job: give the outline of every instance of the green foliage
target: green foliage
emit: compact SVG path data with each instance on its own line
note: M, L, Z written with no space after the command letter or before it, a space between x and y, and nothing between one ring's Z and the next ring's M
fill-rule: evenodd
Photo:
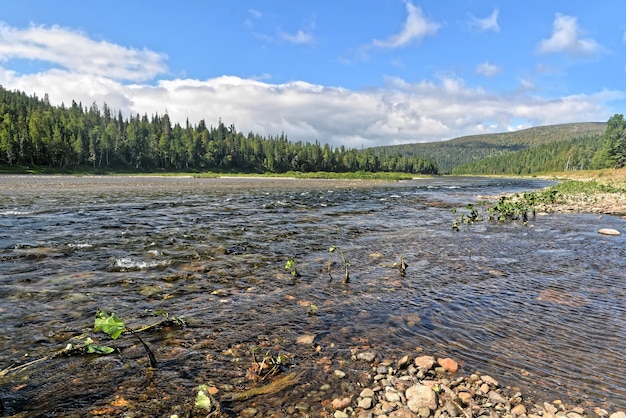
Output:
M509 154L485 159L456 167L452 170L452 174L480 174L495 175L502 174L525 175L544 172L579 170L593 168L595 155L602 146L601 136L575 138L567 141L554 142L525 149Z
M234 125L227 126L220 120L216 126L208 126L203 119L197 125L172 123L168 115L132 115L125 120L119 112L116 116L105 102L101 110L95 103L88 107L73 102L70 108L50 106L50 102L18 92L10 92L0 87L0 165L38 167L54 167L58 170L151 171L217 172L224 173L240 172L245 173L327 172L344 173L361 171L369 173L390 172L437 174L437 168L433 161L421 157L354 149L334 148L327 144L290 142L285 134L265 137L251 132L246 135L237 131Z
M211 397L208 392L208 386L203 384L199 386L196 396L194 406L195 409L198 409L206 412L212 410L213 404Z
M456 215L454 220L451 228L459 232L461 225L471 225L475 222L483 220L483 217L475 206L469 203L466 207L468 214L462 213L458 213L457 209L452 209L452 213ZM478 204L481 205L485 205L485 201Z
M620 168L626 166L626 121L622 114L616 114L608 120L604 138L605 143L603 149L603 156L606 160L607 165L614 168Z
M526 225L531 215L534 217L538 208L556 204L569 198L583 196L592 196L598 193L614 193L626 195L626 188L620 183L589 181L580 181L568 180L538 191L527 192L510 196L502 196L494 202L484 201L475 206L470 204L466 207L468 213L459 213L455 208L451 211L456 215L452 225L452 229L459 231L463 225L469 226L476 222L486 220L501 222L519 222Z
M296 261L293 257L289 259L288 260L285 265L285 269L289 270L292 276L295 277L300 277L300 273L298 271L296 267Z
M88 354L92 354L107 355L113 353L115 350L111 347L94 344L96 343L90 338L85 339L84 345L82 348L83 351Z
M118 338L126 329L124 322L114 313L107 314L107 313L97 308L96 317L94 323L94 332L102 331L110 336L114 340Z
M434 161L440 174L451 174L455 167L467 165L489 158L505 157L523 150L535 148L555 142L568 142L577 138L598 138L604 131L607 123L573 123L566 124L536 127L513 132L467 136L439 142L419 143L370 148L375 152L412 156L417 155ZM574 166L574 161L570 164Z

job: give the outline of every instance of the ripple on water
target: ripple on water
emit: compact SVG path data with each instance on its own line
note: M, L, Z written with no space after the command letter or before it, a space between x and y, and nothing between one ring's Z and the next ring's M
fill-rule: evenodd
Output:
M73 179L78 185L65 189L46 178L46 195L34 185L2 191L7 178L0 179L0 203L6 194L10 206L0 207L3 230L0 272L0 311L3 316L0 343L0 367L22 360L26 351L34 358L63 347L69 338L91 333L96 308L115 311L133 327L150 323L156 310L187 318L189 327L145 334L145 338L162 361L158 379L150 380L144 371L145 353L130 337L117 340L122 356L58 359L33 373L27 385L17 392L10 391L15 382L0 382L10 414L30 410L25 398L40 399L40 408L72 409L85 414L91 406L108 407L120 396L149 415L147 399L160 399L159 408L171 414L189 400L198 381L246 388L245 369L254 347L288 353L296 367L308 368L311 385L328 383L322 363L349 357L351 347L367 346L392 356L421 349L428 353L458 359L469 372L477 370L501 377L503 383L547 392L549 397L588 401L626 409L626 387L618 365L626 363L626 341L623 274L626 268L623 240L597 239L598 218L584 215L543 216L532 221L530 227L485 223L457 232L451 231L451 207L462 207L477 196L533 187L537 183L457 180L420 181L362 187L309 186L295 182L247 182L188 179ZM328 247L339 246L349 264L350 284L342 283L343 260ZM402 255L409 266L404 277L391 267ZM308 390L303 385L281 395L286 401ZM294 278L284 265L293 256L300 276ZM619 227L623 221L605 216L602 226ZM312 347L296 344L302 336L313 336ZM76 402L67 402L68 390Z

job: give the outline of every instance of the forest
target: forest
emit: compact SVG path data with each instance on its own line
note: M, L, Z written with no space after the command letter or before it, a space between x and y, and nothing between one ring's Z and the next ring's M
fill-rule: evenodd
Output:
M417 155L434 160L437 165L440 174L451 174L459 166L468 167L475 163L479 166L481 160L497 158L504 162L509 156L515 158L513 154L518 152L554 142L562 142L564 146L569 141L581 138L597 138L603 135L607 124L603 122L584 122L555 125L541 126L510 132L465 136L445 141L437 142L407 144L381 147L375 151L394 153L398 152L403 155ZM525 169L521 171L529 171Z
M266 173L305 172L389 172L423 174L530 174L542 172L624 167L626 163L626 122L621 114L614 115L606 123L588 122L536 127L514 132L468 136L445 141L369 148L359 150L333 147L327 144L289 141L285 133L266 137L251 132L246 135L237 131L233 124L227 126L220 119L215 127L202 120L193 125L187 120L184 126L172 122L167 114L135 115L127 118L104 103L101 109L95 102L87 108L73 101L69 107L51 105L46 94L43 99L17 91L9 91L0 87L0 166L49 167L55 169L151 172L183 171L190 172Z
M203 119L193 125L188 121L183 126L170 120L168 114L136 115L125 118L104 103L101 109L95 102L87 108L73 101L69 107L51 105L46 94L43 99L17 91L8 91L0 86L0 165L37 166L47 167L147 171L203 171L257 173L281 173L289 171L315 172L319 171L336 172L397 172L423 174L438 174L437 166L432 160L413 155L405 155L368 149L361 150L331 147L327 144L303 142L290 142L284 133L266 137L251 132L246 135L237 131L234 125L225 125L220 119L216 126L208 126Z
M486 158L479 161L460 165L452 169L452 174L515 174L520 175L560 171L612 168L620 168L626 166L626 121L623 115L617 113L607 121L604 133L577 137L567 140L557 140L553 142L546 142L508 154Z

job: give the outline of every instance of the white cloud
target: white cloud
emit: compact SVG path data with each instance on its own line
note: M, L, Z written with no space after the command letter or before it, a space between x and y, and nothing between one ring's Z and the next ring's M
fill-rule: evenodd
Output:
M406 7L408 15L401 32L391 36L385 40L379 40L375 39L373 42L373 46L384 48L394 48L403 47L414 41L419 40L427 35L431 35L436 33L440 27L438 23L429 21L423 14L421 8L418 7L407 1L406 3Z
M172 120L183 124L188 117L193 124L203 119L212 125L219 118L245 132L251 131L265 135L274 135L283 131L293 140L328 142L335 146L355 147L442 140L475 133L506 131L513 121L525 120L530 126L570 122L606 120L608 114L603 103L620 95L616 92L603 92L593 95L574 95L551 100L520 94L498 96L477 88L468 87L461 79L451 77L417 83L408 83L401 79L388 79L385 86L374 90L358 91L299 82L275 84L229 76L205 80L185 79L161 80L156 85L142 84L125 85L110 79L53 70L33 75L20 75L0 70L0 82L5 88L22 90L42 97L48 91L52 103L70 103L74 99L88 105L95 101L99 105L103 102L126 115L163 113L167 111Z
M499 32L500 28L498 22L499 10L495 9L490 16L481 19L477 18L470 14L470 21L469 23L470 27L480 29L478 30L486 31L490 30L495 32Z
M580 38L581 31L575 17L563 15L557 12L553 25L552 37L539 41L538 50L541 53L556 53L561 52L571 56L592 57L602 50L602 46L593 39L589 38L585 39Z
M486 62L478 65L476 69L476 72L486 77L492 77L500 73L501 72L501 68L495 65L488 62Z
M295 44L308 44L314 42L314 38L312 34L308 32L302 30L298 30L295 34L290 34L279 30L279 35L281 39Z
M56 26L48 28L41 26L33 26L22 30L1 24L0 29L0 61L7 61L15 58L42 61L81 73L100 76L119 80L138 81L145 81L153 78L157 75L166 71L165 56L152 51L127 48L104 41L97 42L78 32Z
M196 124L202 119L212 125L220 118L228 124L233 123L242 132L254 132L264 135L274 135L283 131L293 140L328 142L335 146L355 147L442 140L482 132L501 132L523 123L530 126L570 122L606 120L610 114L605 103L625 96L622 92L611 91L549 99L529 95L526 89L504 95L493 94L480 87L467 86L461 78L447 75L431 80L411 83L399 78L387 78L382 86L365 90L351 90L339 87L330 87L299 81L280 84L267 82L268 75L261 74L257 79L226 76L203 80L182 78L150 82L148 77L141 77L134 72L149 72L151 77L164 68L162 55L149 51L137 51L110 44L95 42L78 33L60 29L33 28L23 31L2 27L0 50L0 85L9 90L18 90L41 97L48 93L51 103L69 105L74 100L88 106L94 102L100 106L104 101L115 111L119 110L126 116L168 112L172 121L184 124L186 120ZM62 68L54 68L31 74L22 74L9 67L12 58L34 59L34 50ZM88 45L95 49L87 55L113 71L104 73L98 66L83 62L67 44L69 38L80 52ZM145 67L135 61L142 56L157 58ZM41 40L39 31L44 31L53 41ZM14 39L16 43L7 43L7 39Z

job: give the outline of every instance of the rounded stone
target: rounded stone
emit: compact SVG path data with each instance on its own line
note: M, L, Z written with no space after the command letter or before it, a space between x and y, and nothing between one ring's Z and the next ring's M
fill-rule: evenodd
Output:
M511 409L511 413L514 415L519 416L526 414L526 412L527 412L525 407L523 404L519 404Z
M367 410L371 408L373 403L373 402L371 397L364 397L366 398L362 398L358 403L358 407Z
M618 230L610 228L603 228L598 231L599 234L613 236L618 236L622 234L618 231Z

